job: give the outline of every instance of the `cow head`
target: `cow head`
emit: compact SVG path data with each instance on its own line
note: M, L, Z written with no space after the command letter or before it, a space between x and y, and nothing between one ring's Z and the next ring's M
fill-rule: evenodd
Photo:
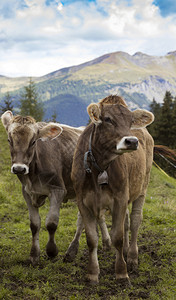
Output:
M46 124L38 123L31 117L13 116L12 111L6 111L1 117L2 122L8 134L8 140L10 148L12 163L11 172L15 174L23 174L25 175L29 173L29 166L34 156L35 151L36 147L36 141L39 139L45 139L49 138L53 139L62 133L62 128L58 125L54 123L50 123Z
M105 152L111 153L113 157L117 155L132 151L137 150L138 146L138 139L132 133L131 129L137 129L145 127L153 122L154 118L153 114L147 110L138 109L134 111L130 111L127 106L123 99L115 95L107 97L96 104L94 103L90 104L87 109L89 114L90 118L95 125L96 129L96 139L95 144L99 143Z

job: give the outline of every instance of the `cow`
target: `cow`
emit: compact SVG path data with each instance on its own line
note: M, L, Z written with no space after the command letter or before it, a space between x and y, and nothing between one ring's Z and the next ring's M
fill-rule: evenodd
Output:
M154 118L153 114L146 110L138 109L134 111L129 110L125 101L120 97L116 95L110 95L102 100L98 103L91 103L87 108L91 121L79 138L74 155L71 176L76 194L77 202L80 214L78 218L78 229L74 239L67 251L67 256L72 256L73 248L78 247L79 239L83 226L85 228L87 243L89 251L88 272L87 277L90 282L94 283L98 283L99 277L99 265L97 255L98 240L97 227L97 223L102 219L103 211L108 208L112 213L111 241L116 250L115 272L117 281L128 283L130 282L127 270L127 265L132 269L138 266L138 253L137 238L138 232L142 219L142 211L150 175L153 158L153 150L154 144L151 136L145 127L153 122ZM132 204L130 219L131 243L129 244L128 230L129 228L129 218L128 205ZM108 233L107 235L107 245L110 244ZM124 258L124 253L127 257L127 264Z
M2 122L8 134L8 140L10 148L12 164L11 168L11 172L17 175L22 185L22 192L29 211L30 225L32 236L32 245L30 253L30 261L35 266L39 261L40 252L39 241L39 234L41 223L39 213L39 207L45 203L45 200L48 196L50 203L50 208L46 220L46 226L49 236L48 242L46 248L46 252L49 257L54 257L58 254L58 249L55 242L55 233L58 225L59 217L59 212L62 201L66 201L67 199L76 198L71 179L71 171L73 155L78 138L84 128L75 128L55 123L36 122L32 117L14 116L11 111L6 111L1 117Z

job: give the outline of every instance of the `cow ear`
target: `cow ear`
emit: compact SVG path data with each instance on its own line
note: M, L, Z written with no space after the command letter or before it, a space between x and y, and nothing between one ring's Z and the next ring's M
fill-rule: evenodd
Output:
M13 113L12 112L8 110L9 111L4 112L1 117L1 119L2 123L6 130L8 130L8 125L9 127L10 121L11 121L13 117Z
M133 119L132 124L131 130L132 129L136 129L143 128L147 126L153 122L154 121L154 117L153 113L149 112L150 111L139 109L138 109L132 112Z
M100 124L102 121L100 119L101 110L100 109L98 105L98 104L93 103L91 104L87 107L87 109L88 113L92 122L96 124Z
M38 137L42 139L43 140L49 139L47 138L53 139L57 137L62 133L63 129L60 125L54 123L50 123L45 126L39 129L39 135Z

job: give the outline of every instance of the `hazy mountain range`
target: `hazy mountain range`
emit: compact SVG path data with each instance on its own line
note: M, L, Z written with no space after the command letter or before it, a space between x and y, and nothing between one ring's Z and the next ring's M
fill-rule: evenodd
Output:
M124 97L131 109L139 107L144 108L148 108L154 97L157 102L162 102L166 90L169 90L174 97L176 94L176 51L167 53L165 56L150 56L144 53L138 52L133 55L123 52L117 52L106 54L91 61L79 65L61 69L41 77L33 77L32 79L35 81L37 90L44 104L45 112L45 119L50 119L54 112L57 114L57 121L77 126L86 124L88 120L88 116L86 110L87 105L92 102L96 102L101 99L110 94L118 94ZM29 78L25 77L15 78L9 78L4 76L0 76L0 98L2 102L6 92L10 92L14 100L14 106L17 106L19 97L23 87L28 84Z

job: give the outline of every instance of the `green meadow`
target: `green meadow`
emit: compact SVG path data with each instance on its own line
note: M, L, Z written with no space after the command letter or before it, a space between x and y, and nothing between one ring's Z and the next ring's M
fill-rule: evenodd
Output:
M45 248L48 236L45 226L45 220L49 207L48 200L40 210L42 224L40 234L40 238L41 256L39 265L35 267L31 266L29 262L29 255L31 243L31 235L27 207L21 193L21 186L16 176L10 173L10 169L11 163L7 137L4 129L0 123L0 299L50 300L99 299L107 300L124 299L153 299L157 300L164 299L176 300L176 180L167 176L153 166L146 201L143 212L143 222L141 226L138 239L139 253L139 266L137 272L129 274L131 282L131 286L126 287L120 286L116 283L114 270L115 254L114 248L107 252L103 251L100 237L98 254L100 266L100 281L98 285L92 286L86 280L88 253L84 231L81 238L79 251L77 257L73 263L63 263L64 255L74 235L76 229L77 211L76 203L71 200L61 206L59 226L56 235L56 241L59 248L59 253L57 257L52 260L48 259L45 252ZM109 229L111 219L108 212L106 216Z

